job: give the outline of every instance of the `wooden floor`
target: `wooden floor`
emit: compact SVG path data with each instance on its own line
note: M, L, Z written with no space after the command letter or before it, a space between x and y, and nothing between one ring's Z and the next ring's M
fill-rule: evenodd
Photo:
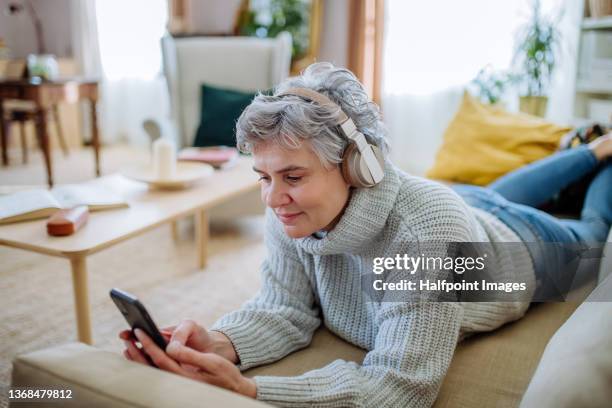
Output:
M46 173L42 155L39 150L30 150L27 164L22 163L21 149L9 149L9 156L10 162L9 166L0 166L0 186L15 185L46 186ZM76 149L72 148L67 157L58 149L52 150L52 165L55 183L61 184L85 181L95 177L94 157L92 148L84 148ZM119 171L123 168L135 163L146 163L149 159L149 152L147 148L136 148L125 145L101 146L101 170L103 175Z

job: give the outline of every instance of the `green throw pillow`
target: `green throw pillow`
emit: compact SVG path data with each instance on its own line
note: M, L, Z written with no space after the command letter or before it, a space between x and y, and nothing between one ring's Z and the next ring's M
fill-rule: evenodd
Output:
M235 130L236 122L243 110L250 104L256 93L252 92L243 92L215 87L204 84L201 87L201 110L200 123L198 127L194 142L194 146L202 147L222 145L236 147Z

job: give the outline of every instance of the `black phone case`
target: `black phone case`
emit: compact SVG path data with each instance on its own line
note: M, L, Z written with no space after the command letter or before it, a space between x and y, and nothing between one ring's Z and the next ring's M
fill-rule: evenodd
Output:
M134 296L119 289L113 288L110 292L110 296L113 301L128 323L133 330L139 328L149 335L154 342L164 351L168 345L145 308L139 300Z

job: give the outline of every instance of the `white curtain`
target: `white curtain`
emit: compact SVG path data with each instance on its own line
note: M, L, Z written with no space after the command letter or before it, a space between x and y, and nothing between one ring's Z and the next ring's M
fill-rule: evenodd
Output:
M73 51L75 59L79 65L81 74L87 77L99 77L101 73L100 51L98 41L98 31L96 19L95 0L71 0L71 24Z
M561 57L557 68L553 75L552 85L549 95L549 103L546 118L557 123L574 123L574 107L576 80L578 63L580 30L584 11L584 2L581 0L566 0L561 2L564 10L564 15L558 27L561 33L562 39Z
M148 137L142 128L142 122L147 118L158 119L167 118L169 113L169 99L165 81L161 71L161 55L160 40L165 30L167 18L167 2L163 0L72 0L72 25L75 54L85 76L102 78L98 111L102 142L109 143L124 141L138 145L148 143ZM84 129L90 128L85 124Z
M95 0L72 0L70 4L71 8L71 34L75 61L77 62L80 74L89 78L101 78L102 72L98 39L98 32L96 20ZM91 140L91 134L89 106L84 106L88 103L83 102L81 112L83 140Z
M383 93L382 103L384 116L389 129L392 160L407 171L421 176L432 165L444 131L457 109L464 88L486 64L490 64L496 69L507 69L511 65L514 48L514 40L518 27L528 19L531 0L465 0L461 1L445 0L435 2L396 0L388 0L385 19L386 23L384 54ZM561 61L554 79L550 95L548 119L565 122L571 119L575 72L575 58L579 24L582 13L582 0L545 0L542 7L545 12L556 12L561 5L565 11L560 27L565 44ZM506 103L507 109L516 110L518 103L517 94L509 94Z

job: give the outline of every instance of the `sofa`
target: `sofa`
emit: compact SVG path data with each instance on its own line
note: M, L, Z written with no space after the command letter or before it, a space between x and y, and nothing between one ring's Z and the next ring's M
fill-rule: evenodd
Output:
M433 407L558 407L607 407L612 399L612 247L607 247L599 267L599 276L573 289L566 302L534 304L523 318L489 333L483 333L470 337L459 344ZM200 407L204 406L243 407L262 407L267 405L232 393L228 391L125 360L122 356L79 343L71 343L18 356L13 361L12 387L55 387L73 390L73 398L65 405L96 407ZM366 352L347 343L321 326L308 347L294 353L275 363L250 369L244 375L296 375L322 366L336 359L361 362ZM56 407L58 402L35 402L36 407ZM607 240L612 243L612 231ZM27 406L21 402L14 407Z

